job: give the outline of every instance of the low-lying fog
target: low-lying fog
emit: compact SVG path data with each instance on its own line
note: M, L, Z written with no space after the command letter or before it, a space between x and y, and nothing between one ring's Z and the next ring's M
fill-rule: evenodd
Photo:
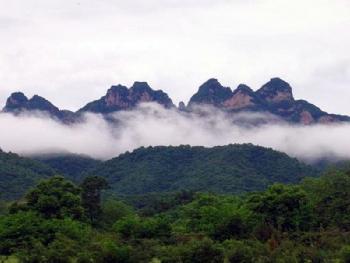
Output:
M232 118L217 110L206 108L200 109L203 114L183 113L170 109L166 109L154 104L144 104L134 110L114 113L111 117L117 124L112 124L106 121L101 115L87 114L84 122L68 126L60 123L40 114L27 114L19 116L4 113L0 114L0 147L5 151L10 151L26 155L56 152L60 151L81 154L85 154L98 159L108 159L128 150L132 150L141 146L172 145L176 146L183 144L209 146L224 145L232 143L250 143L268 147L285 152L290 155L307 161L311 161L330 156L342 159L350 159L350 124L319 125L307 126L294 126L275 120L273 116L249 113L237 114ZM259 126L243 125L237 125L237 123L253 123L260 122ZM270 124L260 124L268 119Z

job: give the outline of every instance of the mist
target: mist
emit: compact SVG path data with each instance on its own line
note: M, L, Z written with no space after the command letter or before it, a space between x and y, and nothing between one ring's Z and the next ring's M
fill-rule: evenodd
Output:
M117 156L122 153L144 146L170 145L175 146L184 144L209 147L234 143L251 143L284 152L303 161L312 162L323 158L350 159L350 141L347 137L350 133L350 124L315 125L309 126L290 125L281 121L276 116L253 113L240 113L232 116L213 108L199 108L193 113L180 112L175 109L165 109L156 104L143 104L134 110L118 112L108 116L113 122L107 122L102 115L94 114L84 114L84 121L71 125L66 125L52 119L47 115L30 113L17 116L5 113L0 113L0 148L5 151L15 152L25 156L50 153L69 153L89 155L94 158L105 160Z

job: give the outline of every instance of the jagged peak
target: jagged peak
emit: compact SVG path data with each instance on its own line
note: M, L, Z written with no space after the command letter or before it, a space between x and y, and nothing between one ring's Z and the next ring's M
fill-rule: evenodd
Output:
M114 85L110 87L111 88L107 90L106 97L107 97L113 94L126 94L128 93L128 89L127 87L120 84L116 85Z
M214 78L210 78L210 79L203 83L199 88L199 90L208 89L227 89L231 90L232 89L223 86L218 80L219 79Z
M51 105L51 102L50 102L46 99L43 97L38 95L34 95L29 101L30 102L49 102Z
M240 92L246 93L251 94L249 93L254 93L254 92L250 87L245 84L239 84L237 88L233 91L234 94Z
M289 83L281 79L282 78L274 77L276 78L271 78L270 81L265 84L258 90L256 92L261 98L269 102L278 103L276 102L286 101L290 101L294 100L292 89Z
M28 102L28 98L21 92L15 92L13 93L12 93L8 99L7 99L5 107L3 109L4 112L8 112L20 109L20 108L24 108L27 102Z
M48 100L38 95L34 95L27 103L28 104L27 108L30 110L37 110L48 111L56 114L60 110Z
M135 81L130 89L132 91L137 92L135 91L140 92L149 91L153 90L149 85L147 82L141 81Z
M274 77L276 78L271 78L269 82L265 83L257 92L262 92L266 90L273 91L287 91L291 93L292 93L292 89L289 83L281 79L282 78Z
M226 100L230 97L232 96L232 90L228 87L226 87L222 86L220 82L215 78L211 78L202 84L199 88L196 94L194 94L191 98L189 102L189 105L198 104L211 104L215 106L219 106L220 105Z
M122 90L127 89L128 89L126 86L119 84L115 85L112 85L108 91Z
M13 92L10 96L10 98L13 98L25 101L29 100L28 99L23 92Z

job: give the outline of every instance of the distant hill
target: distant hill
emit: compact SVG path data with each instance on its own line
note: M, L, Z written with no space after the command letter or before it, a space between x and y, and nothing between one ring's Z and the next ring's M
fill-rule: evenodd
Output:
M24 193L31 187L36 185L39 180L46 178L55 174L54 170L48 166L38 161L26 158L21 157L16 154L12 153L6 153L0 150L0 195L2 199L11 200L17 199L21 198Z
M47 155L35 156L34 159L40 161L55 170L59 174L63 175L70 180L74 182L79 183L82 179L82 174L87 172L97 167L97 165L101 164L102 162L83 155L67 154L51 154Z
M276 182L287 183L296 183L306 176L314 176L318 174L314 169L283 153L250 144L236 145L220 146L211 148L182 146L176 147L166 146L140 148L130 153L126 153L103 163L88 174L105 177L111 185L111 192L123 195L144 194L154 192L167 192L183 190L208 191L223 193L239 193L264 189L269 185Z
M315 176L319 173L313 168L283 153L267 148L247 144L239 145L218 146L212 148L183 146L173 147L160 146L156 147L140 148L130 153L128 152L105 162L98 161L85 156L73 155L50 155L33 157L34 159L24 158L12 153L0 152L0 192L3 199L13 200L21 197L28 189L36 184L41 179L59 174L79 184L87 175L93 175L105 177L111 185L110 193L118 195L135 195L186 190L223 193L241 193L251 191L262 190L275 182L288 183L295 183L307 176Z
M232 90L231 88L222 86L217 79L212 78L201 85L198 90L191 98L188 104L181 102L177 109L181 111L193 111L195 105L210 105L232 114L244 111L273 114L285 121L292 123L298 123L306 125L318 123L328 123L350 121L350 117L341 115L329 114L316 106L304 100L296 100L293 95L292 88L287 82L279 78L273 78L256 91L244 84L240 84L236 89ZM82 114L88 112L96 113L104 115L119 111L131 110L141 103L148 102L158 103L166 108L175 108L171 99L166 93L161 90L155 90L150 87L147 82L136 82L129 88L119 84L111 87L104 96L99 99L88 103L76 112L72 112L65 110L61 110L46 99L36 95L29 99L22 92L15 92L8 98L5 106L3 112L18 114L25 112L42 112L50 116L55 119L67 124L73 123L79 121Z

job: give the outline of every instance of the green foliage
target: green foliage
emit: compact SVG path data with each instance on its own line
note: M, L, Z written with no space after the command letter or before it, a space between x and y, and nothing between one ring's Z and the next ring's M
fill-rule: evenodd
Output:
M85 178L81 185L82 193L81 195L82 199L82 204L85 210L85 213L90 220L91 223L96 223L96 222L100 217L102 213L101 204L101 191L108 188L108 184L105 178L94 176L90 176Z
M56 176L46 180L42 181L32 190L25 196L26 203L24 208L30 210L35 211L47 218L59 218L70 217L76 219L83 219L83 208L81 204L80 193L81 189L69 181L66 180L62 177Z
M88 247L87 250L78 255L78 263L86 263L90 262L99 263L113 263L117 262L123 263L130 262L130 258L131 250L128 246L122 244L113 238L109 236L99 236L97 240L95 238Z
M84 221L80 188L61 177L53 177L40 183L26 195L25 199L12 206L10 213L0 214L0 261L10 257L20 262L77 262L81 263L124 262L169 262L250 262L266 263L295 262L350 262L349 200L350 186L350 174L345 171L332 171L319 178L307 179L297 185L274 184L264 191L237 195L221 195L210 193L196 193L185 191L177 193L134 197L130 202L135 204L135 209L117 199L100 200L100 191L105 184L96 177L86 179L85 190L91 191L85 200L96 201L95 206L100 208L100 216L95 218L96 222ZM78 217L76 211L81 211Z
M350 231L350 173L346 172L334 172L327 174L318 180L307 179L301 186L311 195L311 200L315 215L315 224L319 227L328 227L332 226L339 227L347 231Z
M226 253L227 261L231 263L241 262L244 263L267 262L269 254L268 250L266 245L257 241L250 241L243 240L245 241L233 240L227 240L222 244L225 248Z
M266 192L251 195L248 200L248 205L255 213L259 214L262 220L267 224L281 231L294 231L302 229L308 229L311 215L311 212L307 203L307 193L298 186L290 186L279 184L275 184L265 191Z
M68 179L76 183L80 183L83 179L83 174L96 167L96 166L102 162L86 156L80 155L67 154L65 155L44 155L35 158L55 170L59 174L64 175Z
M340 256L341 260L342 263L350 263L350 245L347 245L343 246L340 252Z
M109 229L117 221L133 214L134 214L134 208L120 201L112 199L109 199L102 203L102 209L101 218L99 222L101 227Z
M125 239L148 238L161 238L170 236L171 231L170 226L166 220L163 217L142 218L136 215L132 215L117 221L114 225L113 228L121 237Z
M156 147L140 148L131 153L126 153L102 164L89 174L106 178L110 184L113 193L125 195L138 195L155 192L171 192L183 190L208 191L219 193L240 193L250 191L262 190L275 182L288 183L296 183L306 176L316 175L315 171L311 168L290 157L283 153L249 144L237 145L220 146L211 148L183 146L175 147Z
M26 158L21 157L16 154L2 152L0 149L0 198L7 200L12 200L21 198L26 191L37 183L41 179L47 178L55 174L54 170L38 161L33 160Z
M8 255L13 254L18 254L23 260L29 256L42 256L43 252L51 254L58 250L59 245L61 250L66 249L73 249L79 243L87 242L90 231L89 226L69 218L63 219L46 219L34 212L19 212L15 214L11 214L0 218L0 254ZM35 262L35 260L31 261L28 257L25 262ZM48 251L52 249L54 251Z
M165 246L160 248L157 252L157 257L161 262L170 263L180 262L189 263L196 262L200 263L205 262L221 263L224 259L224 252L221 246L215 243L209 238L199 239L193 239L185 243L174 246Z

